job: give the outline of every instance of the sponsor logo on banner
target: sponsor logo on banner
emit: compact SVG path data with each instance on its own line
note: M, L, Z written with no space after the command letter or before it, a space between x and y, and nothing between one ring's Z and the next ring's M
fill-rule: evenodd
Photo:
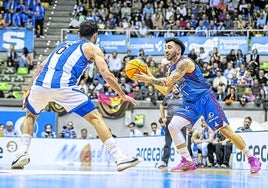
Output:
M26 29L20 28L21 29L9 28L3 28L1 29L0 30L0 51L6 51L9 49L10 45L14 45L16 51L21 52L24 47L26 46L31 53L33 51L34 41L34 35L33 30Z
M258 50L258 54L263 55L268 55L268 44L267 37L251 37L251 52L253 49L257 49Z

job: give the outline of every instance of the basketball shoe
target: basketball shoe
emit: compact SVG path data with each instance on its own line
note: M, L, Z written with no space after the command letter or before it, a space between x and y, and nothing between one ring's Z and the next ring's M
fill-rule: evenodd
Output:
M195 170L197 168L194 162L193 161L189 161L185 159L187 158L182 157L182 159L180 163L179 162L178 166L172 168L171 171L172 172L182 171Z
M124 158L121 160L116 161L117 169L118 171L122 171L128 168L133 167L140 163L141 161L141 159L134 157L127 157L125 158Z
M30 161L30 159L28 153L23 153L25 154L21 154L17 155L16 160L12 162L11 167L13 169L23 169L25 165L27 165Z
M248 158L248 161L250 165L250 172L252 173L256 173L261 169L261 165L262 165L258 158L254 156L252 156Z

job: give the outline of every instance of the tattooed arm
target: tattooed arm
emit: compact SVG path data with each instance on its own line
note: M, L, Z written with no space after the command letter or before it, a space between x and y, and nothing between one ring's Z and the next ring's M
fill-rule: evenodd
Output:
M182 79L182 78L186 73L190 73L195 69L195 65L191 60L186 58L186 59L181 60L177 65L176 69L170 76L163 78L156 78L149 75L143 74L139 75L135 75L135 78L143 82L147 82L155 86L155 88L165 95L169 93L172 89L172 88L178 81Z

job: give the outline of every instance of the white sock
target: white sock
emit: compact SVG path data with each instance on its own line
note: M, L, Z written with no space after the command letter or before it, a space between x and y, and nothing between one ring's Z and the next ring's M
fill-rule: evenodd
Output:
M115 141L116 140L112 137L108 139L104 142L104 144L107 148L113 157L114 157L115 161L119 161L117 160L124 158L125 156L120 149Z
M32 136L29 134L22 134L21 137L21 144L18 151L18 154L23 154L28 152L31 141Z
M185 158L189 161L192 161L192 159L189 152L187 147L184 147L178 150L178 151L181 155L181 156Z
M244 155L248 158L252 156L252 154L250 150L249 150L247 146L245 148L241 150Z

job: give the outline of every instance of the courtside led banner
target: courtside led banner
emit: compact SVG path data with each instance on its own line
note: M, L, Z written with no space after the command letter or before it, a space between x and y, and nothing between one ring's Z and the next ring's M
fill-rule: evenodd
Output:
M52 129L55 133L56 131L57 113L53 112L41 112L35 124L34 131L34 137L41 137L41 133L46 130L44 128L46 124L50 124L52 125ZM13 123L13 128L16 130L21 134L21 127L26 113L23 111L0 111L0 123L4 124L5 125L7 121L12 121Z
M34 44L34 34L33 30L26 29L22 28L4 28L0 29L0 51L8 51L10 45L14 45L16 51L18 52L22 52L23 47L27 47L29 51L29 52L33 52Z

